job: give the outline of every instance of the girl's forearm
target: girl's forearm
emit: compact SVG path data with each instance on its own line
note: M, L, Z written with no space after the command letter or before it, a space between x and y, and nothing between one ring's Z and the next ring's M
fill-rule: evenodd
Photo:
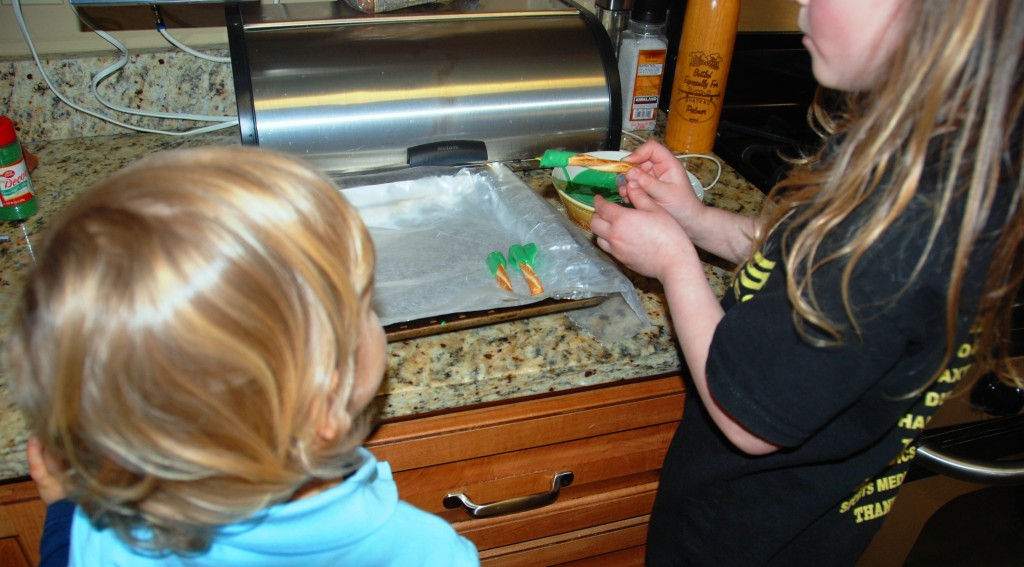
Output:
M693 219L683 219L681 223L694 244L701 249L733 263L738 264L747 259L751 251L752 241L758 226L758 220L743 215L709 206L701 208L699 216Z
M724 316L724 311L709 284L700 262L694 256L694 261L678 267L663 282L677 336L695 388L715 424L738 449L752 455L763 455L776 451L778 447L752 434L725 412L713 398L708 387L706 367L712 339L717 326Z

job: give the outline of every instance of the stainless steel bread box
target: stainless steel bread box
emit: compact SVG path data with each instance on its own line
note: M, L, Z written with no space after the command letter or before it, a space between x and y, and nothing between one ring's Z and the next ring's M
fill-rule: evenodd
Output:
M621 110L618 74L611 42L596 16L572 3L560 0L454 0L379 14L360 13L340 0L328 3L238 4L227 7L229 37L242 141L300 155L331 173L378 171L418 165L457 165L498 161L528 163L550 147L584 151L619 149Z

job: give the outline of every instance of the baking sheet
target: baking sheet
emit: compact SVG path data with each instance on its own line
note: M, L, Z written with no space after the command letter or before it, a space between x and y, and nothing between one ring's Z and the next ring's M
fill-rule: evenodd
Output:
M344 195L359 211L374 240L378 258L375 279L375 307L384 325L455 313L528 305L548 299L579 299L620 294L643 325L649 323L631 281L587 237L502 164L456 170L431 168L392 175L336 179ZM492 250L506 254L511 245L535 242L539 250L534 267L546 291L532 297L519 270L508 269L515 290L511 293L497 286L484 261Z

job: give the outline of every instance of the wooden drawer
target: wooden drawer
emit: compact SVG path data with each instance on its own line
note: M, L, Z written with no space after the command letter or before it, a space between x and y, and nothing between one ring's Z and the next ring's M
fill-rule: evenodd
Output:
M481 560L484 565L527 565L534 567L545 565L558 565L580 559L615 553L625 549L640 550L640 560L635 564L642 565L642 551L645 545L648 519L658 484L654 482L639 486L575 500L566 500L530 513L522 513L518 519L506 518L504 523L496 522L497 518L477 521L483 524L461 529L461 533L476 543L481 550ZM491 536L496 532L517 536L514 541L493 545L497 540ZM558 526L562 529L547 530L554 535L538 535L537 525ZM631 563L615 563L616 567L622 567Z
M483 567L525 567L577 565L592 567L596 565L606 565L618 567L643 566L648 515L602 525L588 529L481 552L481 563Z
M382 425L366 446L392 466L402 499L443 517L477 545L485 564L516 565L553 565L584 557L607 554L610 562L628 552L641 557L646 525L656 489L659 470L683 409L683 385L679 377L668 377L427 417ZM551 491L554 474L571 470L574 480L559 490L556 500L542 507L484 518L473 518L465 509L446 509L445 496L461 492L478 505Z

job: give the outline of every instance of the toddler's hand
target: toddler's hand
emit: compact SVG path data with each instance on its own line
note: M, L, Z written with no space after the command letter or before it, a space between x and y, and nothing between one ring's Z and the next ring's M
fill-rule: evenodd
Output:
M67 497L61 483L59 474L53 473L60 470L46 453L45 449L35 436L28 439L26 452L30 475L35 482L42 501L47 505Z

